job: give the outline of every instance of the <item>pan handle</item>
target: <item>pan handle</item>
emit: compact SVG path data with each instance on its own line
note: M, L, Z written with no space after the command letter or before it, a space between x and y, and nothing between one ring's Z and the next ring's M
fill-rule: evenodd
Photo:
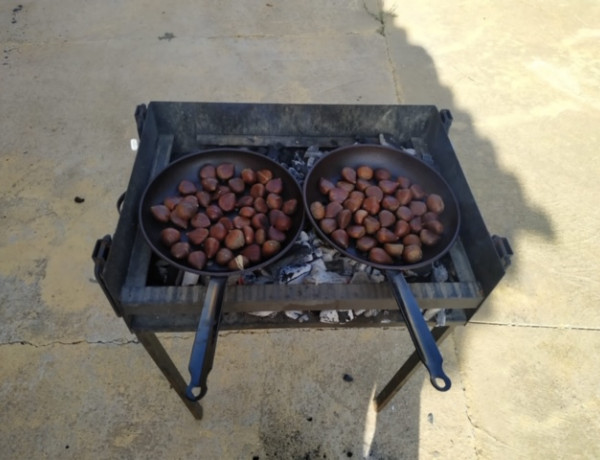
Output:
M192 401L197 401L203 397L207 391L207 377L212 368L221 316L221 309L226 285L227 281L227 277L211 277L207 287L203 306L193 345L189 363L189 370L191 377L190 382L186 390L186 397ZM200 390L197 395L195 391L198 387Z
M449 390L451 386L451 382L447 375L443 372L442 365L443 359L436 343L423 317L416 301L401 271L396 271L388 270L386 273L388 280L391 282L394 295L397 301L402 315L405 321L418 355L425 366L429 371L431 384L439 391L445 391Z

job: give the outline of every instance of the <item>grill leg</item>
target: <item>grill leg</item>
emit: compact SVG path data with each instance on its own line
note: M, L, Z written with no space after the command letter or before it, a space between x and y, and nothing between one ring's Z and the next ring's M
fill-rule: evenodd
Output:
M202 407L199 403L191 401L186 397L185 393L187 385L183 378L154 332L142 331L134 331L138 339L152 358L193 416L195 418L199 420L202 419L203 413Z
M415 350L407 360L381 391L375 398L375 403L376 411L378 412L384 409L391 400L409 379L415 371L420 361L419 356ZM442 326L440 327L434 327L431 332L435 342L439 344L448 336L451 331L451 326Z

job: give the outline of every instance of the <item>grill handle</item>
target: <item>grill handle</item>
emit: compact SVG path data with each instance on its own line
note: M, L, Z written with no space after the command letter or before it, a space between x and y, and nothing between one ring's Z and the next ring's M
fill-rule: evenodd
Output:
M431 384L439 391L445 391L449 390L451 386L451 382L449 378L444 372L442 368L443 359L436 343L424 319L412 292L401 271L396 271L388 270L386 273L387 277L391 284L393 293L396 299L416 350L421 360L429 372Z
M207 287L200 318L195 336L189 363L189 370L191 377L190 382L186 390L186 397L192 401L197 401L203 397L207 391L207 381L208 375L212 368L221 317L221 309L225 290L227 282L227 276L221 277L211 277Z

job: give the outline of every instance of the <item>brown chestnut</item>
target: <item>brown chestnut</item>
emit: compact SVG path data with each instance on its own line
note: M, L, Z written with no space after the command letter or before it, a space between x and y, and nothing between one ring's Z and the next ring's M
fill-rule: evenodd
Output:
M199 177L200 179L211 178L216 178L216 169L213 165L207 164L202 167L199 171Z
M343 180L349 183L354 184L356 183L357 175L357 173L353 168L349 167L344 167L341 172L341 176Z
M273 175L271 171L267 169L261 169L263 170L259 170L256 174L256 177L259 183L266 185L273 177Z
M402 256L404 261L408 263L415 263L421 260L423 256L422 251L420 246L416 245L407 245L404 249Z
M387 210L383 210L379 213L378 217L382 227L390 227L396 222L396 218L394 214L391 212Z
M239 209L239 215L243 217L250 218L255 214L256 214L256 209L253 207L246 206Z
M445 207L444 201L443 201L442 197L436 194L430 194L426 200L426 204L429 211L439 214L443 212Z
M332 182L325 178L320 178L318 186L321 193L325 195L329 194L330 191L334 188L335 188L334 184Z
M383 208L393 212L397 210L400 205L399 201L393 196L391 195L385 195L382 200L381 205Z
M398 201L401 206L405 206L409 204L412 200L413 199L413 195L410 189L400 189L395 192L395 197Z
M223 212L219 206L212 204L207 207L205 211L206 214L212 222L216 221L222 217L223 216Z
M348 248L349 242L349 237L346 231L342 229L336 229L336 230L332 232L331 237L334 242L340 246L345 249Z
M250 207L254 206L254 204L255 198L250 195L244 195L238 199L236 203L236 207Z
M178 190L180 194L185 195L195 194L197 190L197 188L195 184L188 180L182 180L178 186Z
M432 231L427 229L423 229L419 234L421 240L424 246L433 246L439 242L440 238L440 236Z
M281 231L273 226L269 227L269 228L267 232L267 236L269 240L273 240L281 242L285 241L286 237L285 233Z
M267 213L269 209L269 208L264 198L262 196L254 199L253 208L259 213Z
M342 209L338 214L337 216L337 220L338 228L343 229L345 229L350 223L352 219L352 213L350 210L346 209Z
M153 216L157 221L164 223L168 222L170 217L171 212L170 211L168 207L164 205L155 205L150 207L150 209Z
M397 221L394 227L394 234L400 238L402 238L410 233L410 225L404 220L400 220L398 221Z
M424 215L427 211L427 207L425 203L421 201L417 201L413 200L410 204L409 207L411 211L414 216L420 216Z
M414 245L421 246L421 241L419 236L412 233L410 233L402 238L402 243L406 246Z
M178 242L172 245L170 251L173 257L177 259L183 259L187 257L190 252L190 247L189 243L185 242Z
M255 229L254 238L255 242L260 245L261 245L265 242L267 238L266 231L264 228L257 228L259 229Z
M369 215L368 211L367 211L363 209L359 209L354 213L353 218L354 222L359 225L363 224L365 218Z
M195 205L187 201L182 200L175 208L172 212L182 219L187 220L191 219L197 211L199 205Z
M183 219L173 212L172 214L171 212L170 218L169 218L171 222L181 228L186 229L188 228L188 224L189 220Z
M256 183L251 186L251 187L249 192L252 197L256 199L256 198L265 196L264 195L266 190L264 184L260 183Z
M363 236L356 241L356 246L357 250L365 252L369 251L377 245L377 241L373 238L369 236Z
M178 196L174 197L169 197L165 198L164 203L165 206L170 210L174 209L177 204L182 201L182 197Z
M423 223L424 228L425 228L432 231L433 232L438 235L442 235L444 230L443 224L440 221L436 220L429 220L429 221Z
M209 230L206 228L196 228L187 234L188 238L188 240L192 243L196 245L199 245L203 243L209 235Z
M244 239L246 244L251 244L254 242L255 238L255 233L254 229L250 226L246 226L242 227L242 231L244 235Z
M344 181L339 181L336 183L336 187L339 188L346 190L349 193L353 191L355 187L352 183Z
M237 194L241 194L245 189L245 183L241 178L237 177L233 178L232 178L228 181L228 185L231 191Z
M346 228L346 230L347 234L352 238L357 239L362 238L365 234L366 232L364 226L358 225L351 225Z
M236 250L242 248L245 244L245 239L243 231L239 229L233 229L228 232L225 238L225 246L231 250Z
M220 247L220 241L210 236L204 241L204 244L203 244L207 258L209 259L213 258L215 254L216 254Z
M227 231L223 224L219 222L217 222L217 223L211 226L209 230L210 236L218 240L218 241L222 241L225 237L227 233Z
M390 230L386 228L380 228L376 233L375 237L379 243L383 244L386 243L392 243L398 241L399 238Z
M162 230L160 236L161 236L161 240L167 247L171 247L174 244L180 240L181 234L177 229L171 228L170 227Z
M281 208L283 212L287 215L293 215L297 209L297 205L298 203L296 199L290 199L285 201L284 201L282 206Z
M262 253L265 258L269 258L278 253L281 249L281 243L277 241L273 240L268 240L263 243L262 248Z
M210 203L212 199L211 194L204 190L200 191L199 190L196 194L198 201L201 206L205 207L209 206Z
M410 220L409 225L410 229L412 233L418 233L422 230L423 226L422 223L421 218L417 216Z
M251 224L254 228L256 230L260 228L261 228L265 229L269 227L269 219L265 214L261 213L256 213L251 219Z
M216 171L216 175L220 180L225 181L226 181L233 177L235 173L235 168L234 164L226 162L227 163L222 163L217 166Z
M269 193L266 198L266 203L268 208L271 209L277 209L279 210L282 206L283 200L281 196L275 193Z
M379 247L373 247L369 252L368 257L370 261L374 263L381 264L389 265L393 264L393 260L389 254L383 249Z
M335 219L333 218L325 218L320 221L319 225L321 229L325 234L329 234L333 232L337 227L337 223Z
M418 184L412 184L409 189L411 190L414 199L419 200L425 198L426 194L426 193L423 188L423 187Z
M403 244L395 243L384 243L383 248L387 253L393 257L397 257L398 258L402 257L404 246Z
M252 244L242 249L241 254L247 258L250 262L254 263L258 263L261 259L261 247L257 244Z
M256 175L255 171L250 168L245 168L240 172L241 178L245 184L252 185L257 181Z
M377 181L387 180L391 178L391 174L388 170L383 168L375 169L374 176Z
M282 179L280 178L273 178L266 183L265 187L268 193L280 194L283 190L283 186Z
M336 201L340 203L341 203L347 199L350 192L342 188L334 187L329 191L328 196L330 201Z
M230 192L228 192L219 197L218 202L219 207L225 212L229 212L233 210L235 207L236 201L236 197L234 193Z
M210 192L215 192L213 191L217 190L218 185L218 181L216 178L210 177L206 177L208 178L202 178L201 183L203 190Z
M371 167L364 165L358 167L356 173L359 179L369 180L372 179L373 175L373 170Z
M199 270L203 269L206 263L207 258L205 253L199 250L195 251L189 253L187 260L188 264L195 268Z
M370 181L363 179L359 178L358 180L357 178L356 187L357 191L361 191L363 192L370 186L372 186L372 183Z
M367 198L371 197L375 197L378 203L383 199L384 194L381 188L377 186L372 185L372 186L367 187L364 192Z
M234 256L233 252L229 249L225 247L221 247L217 252L215 256L215 260L217 264L224 266L228 265L228 264L234 257Z
M413 214L409 207L405 206L401 206L396 210L396 214L397 218L408 222L409 221L413 218Z
M377 232L381 227L381 224L377 218L372 216L369 216L364 219L363 224L365 228L366 233L369 234L373 234Z
M397 182L389 180L380 180L378 184L379 188L383 191L384 194L392 194L395 192L399 185Z
M343 208L343 205L337 201L333 201L333 202L328 203L325 208L325 217L328 218L335 218Z
M324 218L325 216L325 208L323 204L320 202L316 201L310 204L310 210L311 214L315 220L320 220Z
M370 196L366 198L365 199L362 204L362 208L366 210L372 215L376 215L379 213L380 209L380 204L378 198L375 196Z
M246 217L239 215L234 217L232 222L234 228L241 229L246 226L250 226L251 224L251 218Z
M399 176L397 179L398 184L401 189L407 189L410 187L411 183L410 179L404 176Z

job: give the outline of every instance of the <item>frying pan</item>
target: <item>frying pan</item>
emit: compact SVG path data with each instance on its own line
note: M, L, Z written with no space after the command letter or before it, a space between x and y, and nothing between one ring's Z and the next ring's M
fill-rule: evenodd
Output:
M420 359L429 371L431 383L438 390L447 391L452 383L442 369L443 359L410 289L402 273L403 270L417 270L432 264L449 250L457 237L460 224L460 214L456 198L446 181L433 169L417 158L405 152L380 145L353 145L340 148L324 156L313 166L305 180L303 194L307 214L315 229L323 239L347 256L361 262L385 271L387 277ZM310 204L316 201L326 204L328 199L320 193L318 185L320 178L324 177L335 183L341 179L341 169L346 166L356 168L362 165L368 165L374 169L381 168L387 169L393 177L406 176L414 183L420 184L427 193L435 193L441 196L445 204L445 208L439 219L444 227L444 232L440 240L434 247L423 246L423 259L417 263L386 265L372 262L351 243L348 248L342 248L322 231L310 212Z
M196 401L202 398L207 392L207 378L212 366L220 321L222 304L227 278L233 275L239 275L247 271L253 271L272 263L286 253L302 230L304 222L304 210L302 206L302 195L299 185L287 170L269 158L252 152L234 149L211 149L188 155L170 164L155 177L145 190L140 203L139 212L140 228L144 237L151 248L157 255L179 269L210 277L189 362L191 379L186 391L187 398ZM292 225L279 252L270 258L243 270L232 270L209 261L202 271L172 257L169 250L160 240L160 232L169 225L156 221L150 211L150 206L163 203L165 198L178 195L177 187L182 180L187 179L199 186L198 172L202 166L209 164L216 166L224 162L234 163L237 176L245 168L251 168L255 170L268 169L273 173L273 177L281 177L283 184L282 197L284 201L293 198L297 200L298 206L292 218Z

